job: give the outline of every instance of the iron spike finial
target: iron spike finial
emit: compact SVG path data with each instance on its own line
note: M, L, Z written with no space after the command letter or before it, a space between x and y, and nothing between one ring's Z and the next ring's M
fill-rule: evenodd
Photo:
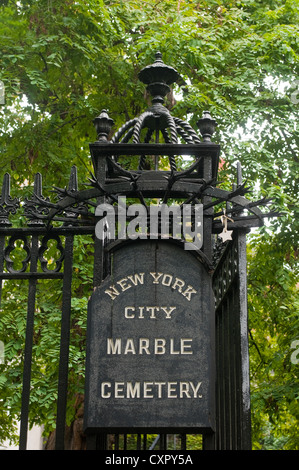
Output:
M71 169L71 170L68 187L68 191L73 192L77 192L78 190L78 181L77 172L77 168L74 164Z
M3 180L2 190L0 196L0 226L11 226L11 222L9 220L9 214L15 214L17 209L19 206L19 200L16 198L12 198L10 194L10 173L5 173Z
M211 116L209 111L204 111L202 117L202 118L197 121L197 125L203 138L204 143L205 142L210 142L211 140L212 135L214 134L217 123Z
M42 177L41 173L37 172L34 177L34 181L33 192L30 198L25 198L24 205L24 213L28 221L28 227L44 226L45 220L48 216L50 211L51 203L49 197L43 196Z
M114 124L114 120L109 117L107 110L103 109L98 117L96 117L93 121L97 134L98 141L103 142L104 142L108 141L108 137L110 133L111 129Z
M38 197L42 197L42 176L39 172L35 174L34 181L34 194L38 196Z
M155 54L155 58L156 58L155 62L159 62L157 61L163 62L162 59L162 53L159 51L158 50Z
M139 80L147 85L147 89L153 98L153 103L158 102L163 103L165 95L170 92L170 85L176 81L177 81L180 76L178 72L172 67L165 64L162 59L162 55L159 50L155 55L155 60L153 64L147 66L140 71L138 76Z
M162 54L159 50L155 55L155 59L154 63L147 66L142 69L139 73L138 77L140 81L148 85L149 84L157 82L164 83L170 85L176 81L180 76L176 69L172 67L165 64L162 59Z

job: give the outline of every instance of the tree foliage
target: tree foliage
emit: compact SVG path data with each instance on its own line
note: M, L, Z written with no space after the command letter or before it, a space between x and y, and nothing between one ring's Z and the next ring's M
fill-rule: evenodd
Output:
M180 71L181 79L174 87L175 102L172 114L188 120L193 127L206 108L219 123L214 140L221 144L225 170L222 175L230 185L235 176L235 162L239 160L254 196L271 198L282 217L270 220L262 230L253 233L248 242L249 321L254 443L255 448L298 448L298 365L291 362L292 342L299 339L297 282L298 184L298 31L298 0L208 0L149 0L145 1L73 0L2 0L0 4L1 58L1 79L5 87L5 104L0 106L1 173L11 172L14 183L11 193L27 192L36 171L44 174L44 193L54 185L63 187L67 182L71 166L76 163L81 182L85 182L92 167L87 144L96 139L92 121L102 108L108 109L116 128L145 109L144 87L137 77L142 67L151 63L157 50L162 52L164 62ZM44 423L48 432L55 424L55 408L59 335L59 290L43 284L40 288L40 307L36 315L31 423ZM3 285L6 295L0 316L0 338L5 344L5 355L9 364L0 365L1 412L0 439L4 438L17 416L21 391L21 361L25 329L27 286L19 282L13 286ZM90 268L83 266L81 259L92 261L92 243L88 237L77 242L74 285L70 390L82 392L82 377L84 373L84 342L86 303L92 284ZM74 419L76 406L74 401L69 404L68 423Z

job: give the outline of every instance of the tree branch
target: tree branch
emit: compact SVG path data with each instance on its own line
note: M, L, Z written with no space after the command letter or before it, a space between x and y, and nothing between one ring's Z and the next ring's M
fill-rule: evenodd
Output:
M84 118L86 117L85 113L84 115L80 115L73 118L67 121L66 121L61 125L56 128L48 134L48 138L49 137L60 130L62 128L66 125L72 122L78 120L76 119Z

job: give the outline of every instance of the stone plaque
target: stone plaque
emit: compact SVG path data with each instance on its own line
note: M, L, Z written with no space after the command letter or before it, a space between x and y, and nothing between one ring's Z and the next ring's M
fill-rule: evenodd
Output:
M213 358L214 302L210 277L205 267L195 255L168 241L148 241L129 242L113 252L111 259L111 274L94 292L89 300L87 346L85 415L85 430L91 432L97 431L114 432L178 432L198 432L214 429L214 408L213 397L214 387Z

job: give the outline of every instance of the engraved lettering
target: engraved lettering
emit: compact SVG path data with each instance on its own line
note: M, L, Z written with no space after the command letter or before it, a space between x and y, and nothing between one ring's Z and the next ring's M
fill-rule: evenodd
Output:
M180 382L180 398L183 398L185 396L187 398L191 398L191 396L189 392L189 382Z
M193 391L193 397L196 398L202 398L202 395L197 395L197 393L201 385L201 382L198 382L196 386L196 388L193 383L194 382L190 382L191 387Z
M162 386L166 385L166 382L155 382L156 387L157 385L158 391L158 398L162 398Z
M133 354L137 354L136 353L135 347L133 339L128 339L126 345L124 353L125 355L129 353Z
M139 307L139 314L138 318L144 318L144 312L143 314L144 310L144 307Z
M146 354L150 354L149 347L149 339L147 338L140 338L139 341L139 354L142 355L144 351Z
M178 292L182 293L182 289L185 285L185 281L181 280L183 279L176 278L174 284L172 285L172 289L176 290L177 288Z
M168 398L177 398L176 388L177 382L168 382Z
M113 301L119 294L120 294L118 290L113 286L110 286L110 291L109 289L105 290L105 293L109 295Z
M107 354L121 354L121 339L119 338L118 337L115 341L111 338L107 338Z
M162 285L166 286L170 286L172 282L173 276L172 276L168 274L164 274L163 278L162 279Z
M149 338L141 337L137 339L130 338L122 340L121 338L107 338L107 355L119 355L123 354L126 355L131 354L135 355L137 354L141 355L145 354L148 355L152 354L157 355L163 355L168 353L171 355L193 355L192 346L192 338L182 338L175 340L173 337L168 340L164 338L155 338L151 340Z
M125 383L123 382L115 382L115 398L124 398L124 389Z
M136 382L134 386L133 387L132 382L128 382L127 385L127 395L126 393L127 398L140 398L140 382Z
M110 398L111 396L111 392L106 392L106 388L109 387L109 388L111 387L111 383L109 382L103 382L101 385L101 397L104 398Z
M180 354L180 351L175 351L174 348L174 339L172 339L174 338L170 339L170 354L177 355L175 354Z
M183 292L182 291L182 295L186 297L189 302L191 299L192 294L196 294L197 292L193 287L188 285L187 289Z
M146 311L149 312L150 312L150 318L152 319L156 319L155 310L159 311L159 307L153 306L148 306L150 307L146 307Z
M125 284L128 282L127 279L128 278L124 278L119 281L117 281L117 285L118 284L121 286L122 290L123 291L124 291L132 287L129 283L129 285Z
M156 306L141 306L137 307L131 306L126 306L125 309L124 314L125 318L130 319L136 318L143 319L146 317L151 319L155 319L157 318L156 314L160 312L165 314L165 318L167 319L171 319L172 317L171 318L172 313L176 310L176 306L169 306L171 307L163 306L160 307ZM145 315L145 313L149 313L149 315Z
M144 283L144 273L138 273L140 274L129 275L128 278L132 283L133 284L136 286L138 285L138 283L143 285Z
M154 354L158 355L161 354L165 354L165 348L166 340L162 338L158 339L155 339L155 345Z
M169 319L171 318L171 314L173 311L174 309L175 311L176 307L168 307L170 308L165 307L161 307L161 308L166 314L166 318Z
M159 281L159 279L163 274L164 273L160 273L150 272L150 274L153 278L154 279L153 284L159 284L158 279Z
M149 274L152 279L152 284L161 285L175 290L185 297L190 302L192 295L198 292L191 286L186 284L184 280L167 273L155 272L150 272ZM134 273L115 282L118 284L119 288L117 288L113 285L104 291L113 300L123 292L124 292L132 287L136 287L140 285L144 285L145 281L145 273Z
M194 354L193 353L193 351L191 349L192 344L188 344L188 342L192 342L192 339L190 338L185 338L184 340L182 337L180 341L181 345L181 349L180 347L181 354L190 355Z
M154 396L152 392L153 382L144 382L144 391L143 389L144 398L154 398Z
M120 399L138 399L142 398L153 399L169 399L201 399L203 395L199 395L198 392L202 382L182 381L160 382L149 381L139 382L134 382L130 381L126 382L118 381L113 383L113 382L101 382L101 398L107 399L111 398Z
M130 311L135 311L135 307L130 306L126 306L128 307L125 307L125 318L134 318L135 316L135 314L134 313L130 313Z

